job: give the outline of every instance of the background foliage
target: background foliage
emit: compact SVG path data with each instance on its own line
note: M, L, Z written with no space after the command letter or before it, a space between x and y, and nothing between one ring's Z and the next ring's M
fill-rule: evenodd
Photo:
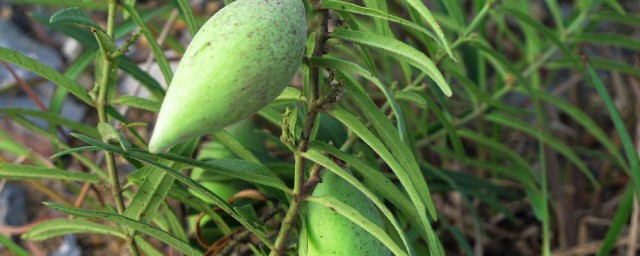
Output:
M277 100L249 119L199 140L177 146L167 153L149 154L145 147L174 65L201 24L228 1L84 1L12 0L2 6L24 19L34 38L55 34L56 40L42 41L58 48L75 41L77 53L64 59L62 68L50 67L26 53L0 46L0 59L14 80L1 90L2 97L28 96L36 108L2 103L0 110L4 129L0 131L0 192L5 184L23 184L47 204L30 206L29 223L19 228L0 225L0 232L21 237L0 237L1 251L23 255L45 251L59 235L79 234L82 247L93 250L88 240L108 236L120 238L101 250L155 255L176 252L187 254L268 254L292 203L296 169L306 168L308 181L320 170L335 172L372 200L386 220L386 227L379 227L334 198L308 197L305 202L324 205L348 216L399 255L602 255L619 254L636 255L639 230L637 195L640 191L640 168L637 154L640 83L638 27L640 7L636 1L600 0L559 1L483 0L453 1L382 0L343 1L331 0L306 3L309 30L306 59L295 79ZM67 100L84 105L83 118L73 120L62 113ZM282 242L294 255L298 233L296 227ZM48 81L56 85L54 93L44 96L33 90ZM13 70L28 70L38 77L25 79Z

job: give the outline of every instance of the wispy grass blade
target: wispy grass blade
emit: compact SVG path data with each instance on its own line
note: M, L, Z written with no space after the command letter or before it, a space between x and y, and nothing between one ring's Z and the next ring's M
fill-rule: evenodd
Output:
M443 46L448 55L454 60L456 60L453 54L449 45L448 41L445 36L437 21L434 19L432 14L428 8L419 0L407 0L406 2L417 11L421 16L427 23L435 32Z
M56 219L43 222L36 225L23 235L22 238L35 241L39 241L59 236L71 234L90 233L108 235L125 239L127 235L119 229L106 225L81 219L64 219Z
M75 181L81 181L93 183L99 183L100 179L96 176L88 173L78 172L73 172L55 168L50 168L35 166L4 163L0 163L0 177L7 179L53 179Z
M338 28L331 33L331 37L349 41L376 49L408 63L420 69L436 82L437 85L446 96L451 96L452 92L448 83L434 64L426 55L412 47L400 41L390 38L370 33L339 28Z
M164 77L166 84L169 85L173 77L173 72L167 59L162 49L151 32L148 28L144 21L140 16L133 6L124 3L123 7L139 27L142 33L145 37L149 43L149 44L160 69Z
M586 71L590 75L592 85L594 86L602 99L609 114L622 143L624 151L630 166L630 175L637 194L640 194L640 160L632 139L618 110L610 95L608 93L602 81L596 71L585 56L583 59Z
M595 256L602 256L611 255L611 251L614 247L618 241L618 237L622 231L628 220L632 212L634 197L634 191L633 186L628 185L625 190L625 191L613 216L611 222L600 247Z
M86 210L70 207L69 207L54 203L44 203L44 204L57 210L74 216L81 217L107 220L149 235L177 249L184 254L196 256L203 255L200 251L170 234L147 224L110 212Z
M544 143L548 145L556 151L564 156L576 166L590 182L595 188L599 189L600 185L584 162L570 147L554 138L548 134L540 131L527 123L512 117L502 114L493 113L486 116L486 120L518 130L536 138L540 138Z

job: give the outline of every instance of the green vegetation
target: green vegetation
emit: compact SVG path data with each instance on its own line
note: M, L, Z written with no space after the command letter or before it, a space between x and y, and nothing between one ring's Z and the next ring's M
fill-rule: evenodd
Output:
M635 254L640 231L638 197L640 190L639 128L640 90L639 40L631 34L640 32L640 6L621 0L542 1L512 0L422 1L417 0L303 1L307 19L275 17L268 27L260 23L272 17L256 8L280 6L279 0L243 0L243 7L221 14L210 28L207 19L233 1L206 1L205 8L187 0L160 1L110 0L90 1L10 0L8 4L26 9L44 5L51 15L35 12L28 16L35 26L78 43L82 52L65 60L61 71L14 49L0 47L0 60L7 71L24 68L42 79L25 80L19 76L0 93L25 92L39 109L0 105L0 117L49 148L37 151L13 130L0 130L0 193L5 180L26 185L30 191L47 196L44 205L28 207L59 213L20 232L22 239L13 240L0 236L1 249L27 256L40 241L71 234L113 237L132 254L238 255L324 255L334 250L341 255L520 255ZM61 107L70 100L89 109L80 121L64 116ZM31 89L46 81L55 84L55 90L45 102ZM284 0L283 17L301 11L297 0ZM150 134L159 126L164 137L149 150ZM197 53L213 43L223 50ZM135 81L134 90L125 90L125 80ZM259 38L243 37L253 29ZM150 65L157 66L157 75L147 70ZM178 61L182 72L171 69ZM62 220L59 212L74 217ZM296 34L306 27L306 37ZM216 81L222 86L209 90ZM223 129L219 127L244 119Z

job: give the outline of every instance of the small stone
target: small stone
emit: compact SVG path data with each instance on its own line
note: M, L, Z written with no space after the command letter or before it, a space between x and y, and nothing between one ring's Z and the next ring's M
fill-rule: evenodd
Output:
M58 248L57 250L50 254L50 256L81 256L82 254L82 250L78 245L76 241L76 236L74 235L65 235L62 243Z
M43 45L34 40L25 34L8 19L0 19L0 31L2 31L2 35L0 38L0 47L7 48L21 53L27 56L35 59L48 66L58 70L62 65L62 60L55 50L51 47ZM0 68L0 89L4 89L4 87L14 84L15 80L5 68ZM25 80L30 80L38 77L39 76L21 68L14 66L13 67L18 76Z
M26 222L26 192L24 188L10 184L6 184L0 193L0 224L10 226L23 226ZM16 235L14 238L15 239L19 238Z

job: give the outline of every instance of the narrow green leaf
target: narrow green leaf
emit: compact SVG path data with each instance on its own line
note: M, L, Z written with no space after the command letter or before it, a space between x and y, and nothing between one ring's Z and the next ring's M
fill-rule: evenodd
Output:
M598 45L611 46L615 46L637 51L640 51L640 41L637 37L629 35L625 35L608 33L581 33L572 36L567 39L571 42Z
M133 197L129 206L125 211L124 215L130 218L146 223L150 222L155 216L158 209L172 185L174 180L170 178L165 178L165 173L150 166L145 166L137 171L137 172L146 174Z
M618 14L625 15L626 13L623 6L620 4L618 0L605 0L603 1L618 13Z
M26 69L41 76L59 86L63 87L80 99L89 105L93 105L93 101L90 98L86 89L81 85L61 74L51 67L47 66L32 58L26 56L20 53L6 48L0 47L0 59L9 62Z
M306 102L306 98L302 93L301 91L296 88L292 87L286 87L282 93L272 102L269 104L272 106L285 105L298 102Z
M152 51L160 69L163 74L166 84L170 84L173 77L173 72L165 55L162 49L157 42L155 38L151 32L147 27L144 21L140 16L133 6L124 3L123 7L140 28L142 33L148 41Z
M159 251L152 245L143 237L139 235L135 235L134 239L136 243L141 250L143 252L148 256L164 256L166 255Z
M101 148L93 146L81 146L83 147L79 147L67 149L59 152L55 154L50 157L52 159L58 158L65 155L69 155L73 153L79 152L92 151L98 151L102 150Z
M400 91L396 91L394 94L396 99L400 101L404 101L408 103L411 103L416 106L422 109L427 109L427 102L424 97L423 97L419 94L417 92L411 91L406 91L402 90Z
M516 172L517 177L522 177L520 180L526 183L536 181L537 177L534 175L533 170L525 159L511 148L508 147L498 141L476 132L470 129L464 128L457 130L460 136L470 140L486 147L492 151L492 152L501 157L508 158L518 168L523 171L527 171L526 173Z
M125 211L124 215L130 218L141 221L148 224L155 216L161 204L169 192L174 182L174 178L157 168L151 167L144 167L141 169L150 168L146 171L140 170L142 173L146 173L145 178L139 186L129 206ZM174 147L169 151L177 154L190 156L197 147L198 141L197 139ZM165 164L172 168L180 170L186 167L184 165L164 160L159 161L159 163Z
M446 96L451 96L452 92L447 82L434 64L426 55L410 46L400 41L390 38L365 32L342 29L343 28L337 28L331 33L331 37L349 41L376 49L408 63L420 69L427 74L430 78L434 80L438 86Z
M56 136L55 131L51 131L44 129L36 124L19 115L9 114L11 120L19 124L25 128L33 133L42 135L55 145L63 149L70 149L70 147L59 138ZM96 165L94 161L87 158L77 153L70 153L80 162L86 166L103 179L105 180L109 177L100 167ZM38 162L38 157L33 161Z
M264 222L260 221L258 216L252 204L247 204L237 207L233 207L234 210L241 216L245 219L257 226L260 226L264 228Z
M627 74L635 76L640 78L640 68L636 65L613 59L594 56L589 58L590 64L595 68L601 70L605 70L614 72L618 72L622 74ZM547 65L548 68L553 70L569 68L573 68L572 64L567 58L563 58L558 60L551 62Z
M176 0L178 7L179 10L187 24L191 36L194 36L198 30L198 25L188 0Z
M168 203L167 201L163 201L162 203L164 215L165 216L170 229L172 231L171 233L175 234L177 238L188 243L189 239L185 231L188 227L183 227L183 224L174 211ZM161 215L156 215L159 216L163 216Z
M23 156L30 155L31 151L24 146L24 145L18 142L10 136L4 131L0 129L0 151L7 152L13 154L17 156Z
M378 108L371 98L348 83L347 84L347 94L359 108L365 118L369 120L371 124L392 155L399 163L402 169L397 169L398 172L403 169L410 178L408 183L402 183L406 190L408 186L412 186L417 190L419 198L421 198L423 203L422 205L426 207L429 213L434 219L437 217L435 207L430 196L428 186L418 164L415 156L406 142L398 140L399 136L392 124ZM424 208L418 208L420 212L424 212Z
M418 31L433 39L442 45L437 36L430 31L421 26L409 21L382 11L376 9L364 7L355 4L337 0L324 0L323 3L324 7L338 11L344 11L356 14L364 15L376 18L379 18L388 20Z
M5 237L4 235L0 235L0 245L4 245L11 252L15 253L15 255L20 256L30 256L31 254L23 248L16 244L9 238Z
M333 197L327 196L320 197L307 197L306 201L324 206L333 210L352 221L354 223L361 227L375 237L392 251L396 255L400 256L407 255L393 240L386 232L385 230L368 219L355 209L352 207L340 201Z
M223 129L220 129L212 134L212 135L216 141L222 144L243 160L249 161L261 165L260 160L247 148L243 145L230 133Z
M421 222L416 209L407 195L403 192L386 176L380 171L371 166L364 161L350 154L348 154L332 146L320 141L312 141L309 150L317 150L321 152L326 152L338 158L348 164L354 172L358 173L368 181L375 185L370 188L374 190L381 196L388 200L405 214L413 217L417 224Z
M545 39L549 39L555 45L556 45L571 62L575 68L579 68L579 62L574 53L568 49L565 45L565 40L561 39L559 35L547 27L536 20L529 14L517 9L511 8L499 8L498 11L503 12L510 16L515 18L524 24L526 24L537 31L543 34Z
M598 74L590 63L585 57L583 61L585 68L591 79L593 85L604 102L606 108L610 115L623 146L630 168L630 175L637 194L640 195L640 160L632 139L620 114L615 104L609 94Z
M448 14L454 22L460 26L464 26L465 22L465 14L463 14L463 11L459 1L442 1L442 3L445 7L446 11L447 10Z
M48 0L7 0L7 2L17 4L37 4L51 6L71 6L84 8L91 9L96 9L107 10L107 1L101 0L54 0L56 1Z
M64 126L76 131L87 134L93 136L98 136L99 134L96 129L96 128L67 118L59 114L30 109L10 108L0 108L0 114L4 113L9 114L14 114L36 118L43 120L48 122L50 126Z
M124 95L113 101L111 103L124 105L140 109L142 109L154 112L158 112L160 108L161 104L162 103L154 100L152 100L128 95Z
M538 98L548 102L559 108L559 109L567 114L586 129L590 133L597 139L614 158L619 165L629 173L629 167L619 151L617 146L613 144L609 137L588 114L581 110L579 107L572 105L564 100L542 91L537 91Z
M550 11L554 20L555 24L558 29L558 31L562 31L564 30L564 26L562 16L562 12L559 4L557 0L545 0L546 4Z
M72 8L67 8L59 11L53 14L50 19L50 23L70 23L78 25L90 27L95 29L102 30L102 28L90 18L84 10L78 7L70 7Z
M147 234L165 243L170 245L187 255L202 255L202 253L187 243L182 241L179 239L168 233L150 225L114 213L102 211L85 210L71 207L67 207L56 203L45 202L44 204L57 210L74 216L106 220L111 221L120 225L128 227L140 232Z
M435 215L435 209L430 200L430 196L424 178L416 182L424 182L425 186L421 188L427 191L426 194L422 194L418 191L419 187L414 184L411 177L409 176L410 170L404 168L392 154L387 149L384 144L353 115L341 108L337 108L330 113L330 114L348 127L371 147L385 162L394 172L407 192L419 215L422 226L428 231L431 227L425 210L429 210L429 213ZM430 243L430 249L435 249L436 243ZM425 201L429 202L429 204L425 206Z
M611 251L615 246L619 236L625 226L626 226L632 211L634 199L633 186L627 186L625 190L624 194L611 220L611 222L596 256L600 256L611 255Z
M325 156L320 152L310 148L303 156L308 159L323 166L328 170L334 173L352 185L361 192L374 203L393 226L405 245L406 251L409 255L415 255L414 250L400 224L391 211L382 201L352 175L338 165L332 160Z
M464 147L460 139L457 131L453 122L453 118L450 113L447 112L447 109L441 109L439 105L431 98L426 99L427 106L439 121L439 124L443 126L449 138L451 144L452 144L453 148L457 155L461 156L465 155Z
M618 23L631 26L640 26L640 19L637 15L627 14L622 14L614 12L608 12L604 11L602 12L598 12L591 14L590 18L594 21Z
M198 161L164 153L162 154L156 154L156 157L161 157L165 159L182 163L194 167L198 167L210 172L247 181L255 184L259 184L279 189L286 192L290 190L281 179L279 179L276 175L263 165L258 164L243 160L235 159L224 159L204 161ZM155 157L152 155L147 153L137 152L148 157Z
M106 225L81 219L71 219L61 218L46 221L38 224L32 228L21 237L21 238L35 241L39 241L62 235L85 233L91 233L107 235L118 237L126 240L126 234L123 232L111 226Z
M433 16L427 7L419 0L407 0L406 2L412 7L420 14L422 18L424 18L427 23L436 33L441 43L444 47L448 55L454 60L456 60L452 52L447 40L444 35L439 25L433 17Z
M229 234L232 232L228 225L220 215L216 212L203 200L196 196L192 194L186 189L181 186L174 185L169 192L169 196L200 212L203 212L207 214L215 224L220 231L224 234Z
M231 216L252 232L264 243L270 247L273 246L271 241L266 238L266 234L258 229L238 215L224 200L199 183L189 177L183 175L180 171L158 162L151 158L155 155L149 153L137 154L131 154L130 152L126 152L115 146L105 144L99 141L80 134L76 134L72 133L71 135L87 143L97 146L109 151L145 162L162 170L190 188L196 193L209 200ZM168 159L173 161L176 159L184 159L181 157L171 156L175 159ZM249 179L245 176L253 176L244 174L243 179ZM284 185L283 185L287 192L291 191ZM218 168L223 167L220 165L214 165ZM184 162L194 161L189 159ZM197 166L195 167L206 168L201 166ZM226 172L220 172L224 174Z
M95 58L95 51L89 50L83 53L74 60L66 70L63 74L72 80L76 80L89 66ZM54 94L51 98L49 106L49 112L57 114L60 114L65 103L68 95L68 90L62 87L57 87ZM51 130L56 129L56 125L50 125L49 127Z
M527 134L533 137L539 138L546 144L565 157L575 165L591 183L595 188L600 188L600 184L585 164L580 158L570 147L549 135L532 126L528 123L522 121L516 118L501 114L493 113L486 116L486 120L518 130Z
M99 183L100 179L92 174L79 172L73 172L55 168L50 168L35 166L14 164L4 163L0 163L0 177L8 179L54 179L76 181L81 181L95 183Z
M346 74L349 73L354 73L374 83L379 90L382 91L389 103L396 117L398 131L402 140L406 140L407 135L406 132L406 123L404 119L404 115L398 104L392 91L377 78L373 73L352 62L330 57L324 57L322 58L312 58L312 64L318 66L335 69Z

